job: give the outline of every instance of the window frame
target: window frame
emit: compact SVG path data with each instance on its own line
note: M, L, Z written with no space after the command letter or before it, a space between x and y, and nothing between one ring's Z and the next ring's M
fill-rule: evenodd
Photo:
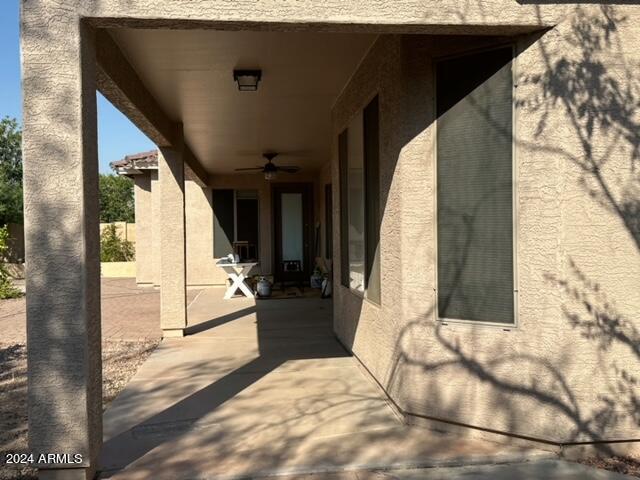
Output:
M324 186L324 210L325 208L324 217L325 226L324 237L324 258L332 260L333 258L333 194L332 183L326 183Z
M519 317L518 240L519 225L518 200L518 168L516 142L517 134L517 104L516 100L517 86L517 64L518 52L517 45L513 40L488 47L473 49L451 55L440 56L432 58L433 101L434 122L433 159L433 212L434 218L433 227L434 249L434 319L441 325L452 325L499 328L508 331L519 328ZM437 108L438 104L437 91L437 70L439 62L507 48L511 48L512 110L512 139L511 143L512 155L512 245L513 275L513 323L507 323L440 317L438 301L438 177L438 125Z
M364 294L369 301L378 306L382 305L382 289L380 243L381 217L380 206L380 152L380 96L376 93L366 104L362 110L363 153L364 191L365 262L364 275ZM375 131L369 132L375 139L375 160L372 165L372 159L369 155L367 141L367 111L375 101ZM377 260L377 285L378 293L377 298L372 298L369 294L370 278ZM371 251L372 243L370 237L372 230L376 232L377 248ZM375 188L375 193L370 189L371 185ZM373 220L375 224L369 224Z
M379 282L380 300L369 298L367 292L368 281L367 262L367 255L368 243L367 238L368 224L367 201L366 160L364 130L364 110L377 98L377 116L378 124L377 128L378 150L377 166L378 182L377 198L379 203L381 198L380 180L381 150L380 138L381 134L380 121L380 92L376 89L371 95L366 98L361 107L355 110L345 123L344 128L339 131L337 140L338 144L338 202L340 219L340 268L341 272L340 284L352 294L362 300L377 308L381 308L383 300L382 287L382 255L378 256L380 277ZM350 284L350 264L348 252L349 239L348 235L350 222L348 194L349 190L348 176L349 168L349 136L349 126L358 113L362 118L363 177L364 253L363 291L352 288ZM378 227L381 228L382 218L382 213L378 204ZM341 155L341 139L344 135L344 159ZM378 240L380 246L382 238L379 233ZM343 187L347 195L343 195ZM346 229L344 223L346 219ZM345 253L345 243L347 248ZM347 269L344 268L346 262Z
M211 196L211 201L213 202L214 190L231 190L233 193L233 238L230 243L233 248L233 243L237 241L238 229L237 206L238 197L237 194L238 191L255 191L256 193L255 199L257 204L257 215L258 219L257 228L257 235L258 243L256 246L257 263L260 264L261 258L260 247L261 249L261 216L260 218L261 208L260 193L258 189L218 188L211 188L212 193ZM225 257L217 257L215 254L215 229L214 227L213 258L218 259ZM212 204L212 213L214 226L216 221L214 208Z
M350 277L348 248L349 242L348 233L349 225L348 204L349 206L348 191L348 125L338 134L338 186L340 237L340 284L351 292L350 283Z

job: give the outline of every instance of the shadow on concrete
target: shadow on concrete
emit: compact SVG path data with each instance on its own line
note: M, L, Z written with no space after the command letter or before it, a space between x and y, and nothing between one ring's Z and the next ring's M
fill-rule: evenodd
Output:
M185 335L192 335L212 329L237 319L256 312L256 307L248 307L207 321L200 322L194 325L188 326L185 330Z
M198 426L199 421L239 394L288 362L297 360L348 357L349 355L333 336L328 305L317 311L318 303L330 304L330 301L312 301L287 299L261 302L191 326L187 331L192 336L178 342L187 342L192 338L196 343L184 344L180 348L189 348L195 345L205 345L211 353L221 344L237 341L239 335L243 338L237 348L251 352L252 342L245 342L245 336L255 336L257 356L237 368L233 366L234 347L219 347L225 351L224 355L209 357L215 364L195 362L176 374L175 382L187 380L191 377L205 378L220 377L163 410L148 417L105 442L102 454L105 476L134 463L155 448L175 442ZM216 334L216 330L225 326L235 328L233 322L246 322L241 333L226 333ZM220 439L211 438L206 441L211 448L221 449ZM254 435L259 435L260 423L249 425ZM330 408L332 403L328 399L319 409ZM282 412L283 417L295 412ZM275 455L269 462L278 462ZM218 299L221 303L235 301ZM289 307L295 304L292 313ZM162 347L156 354L162 354ZM294 416L306 414L299 412Z

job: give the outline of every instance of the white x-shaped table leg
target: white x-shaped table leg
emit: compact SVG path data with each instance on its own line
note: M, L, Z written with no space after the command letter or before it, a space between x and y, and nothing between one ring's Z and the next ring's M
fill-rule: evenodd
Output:
M245 296L249 298L254 298L253 293L246 282L245 283L246 276L249 272L253 266L249 266L247 267L243 267L239 273L232 268L225 269L229 277L232 281L232 285L228 288L225 294L224 299L230 299L235 293L239 288Z

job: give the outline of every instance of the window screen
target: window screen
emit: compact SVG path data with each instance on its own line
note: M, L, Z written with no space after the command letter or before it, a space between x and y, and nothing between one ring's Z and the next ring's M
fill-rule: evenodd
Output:
M333 213L332 192L332 184L327 184L324 189L325 205L325 258L332 259L333 253L333 227L332 220Z
M230 189L214 189L212 192L212 200L214 216L214 257L219 258L224 257L233 252L232 242L234 241L234 191Z
M258 195L256 190L238 190L236 193L236 241L248 242L249 247L245 254L247 260L254 260L258 258L259 242L259 208Z
M438 313L440 318L484 321L509 324L514 322L512 155L512 49L510 47L442 61L437 64L437 185Z
M366 234L365 241L366 246L365 285L367 298L380 304L380 264L379 241L380 222L379 193L379 134L378 111L378 97L376 96L363 111L364 157Z
M348 236L349 285L351 289L364 293L365 281L365 209L364 186L364 156L363 133L363 119L362 112L358 112L351 121L348 128L348 215L349 219Z
M349 288L349 257L348 250L349 240L348 231L349 227L348 210L348 130L345 129L339 136L338 141L339 167L340 221L340 258L341 284Z

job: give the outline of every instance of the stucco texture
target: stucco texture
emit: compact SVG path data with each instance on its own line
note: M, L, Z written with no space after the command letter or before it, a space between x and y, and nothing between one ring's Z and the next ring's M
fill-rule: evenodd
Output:
M638 438L638 390L640 283L638 216L638 69L640 36L638 7L556 4L545 2L381 0L235 1L210 0L161 2L149 0L23 0L21 41L24 112L25 241L27 258L30 448L36 452L70 451L83 453L89 477L101 442L101 406L96 118L95 94L96 84L94 26L351 31L386 33L456 33L492 35L522 33L560 24L544 34L519 37L516 136L518 196L518 327L508 331L482 326L440 325L434 320L433 87L429 58L451 49L469 49L482 42L478 37L418 39L399 35L381 37L337 103L334 112L334 137L378 90L381 110L382 307L335 287L336 330L402 408L433 417L560 442ZM144 129L152 108L143 92L127 110L135 123ZM338 192L334 157L334 258L339 258ZM163 208L152 198L153 217ZM133 81L128 90L132 95L140 85ZM152 252L160 248L154 231Z
M167 334L167 330L181 330L173 333L181 335L187 323L186 310L186 258L185 191L183 150L178 148L161 148L158 155L160 195L160 277L161 293L160 297L161 313L160 318L163 331Z
M640 419L638 415L640 350L640 294L639 163L640 128L638 52L640 12L634 7L576 7L568 18L549 32L516 37L515 133L517 326L509 328L437 322L435 310L435 132L433 58L505 42L504 38L386 36L379 39L334 108L334 140L357 110L363 108L377 91L380 99L382 307L378 307L340 287L336 287L335 330L405 412L557 443L640 439ZM339 222L334 219L334 248L339 249ZM337 144L333 159L334 182L337 186ZM335 280L341 278L337 264ZM633 450L638 444L625 444Z
M23 158L24 164L25 238L27 262L26 283L29 294L27 298L29 448L36 455L53 451L83 454L83 466L90 467L100 448L102 423L101 398L102 392L100 330L100 293L98 175L95 88L95 64L92 33L70 17L51 22L51 12L44 14L37 8L23 8L21 48L23 64L24 113Z

